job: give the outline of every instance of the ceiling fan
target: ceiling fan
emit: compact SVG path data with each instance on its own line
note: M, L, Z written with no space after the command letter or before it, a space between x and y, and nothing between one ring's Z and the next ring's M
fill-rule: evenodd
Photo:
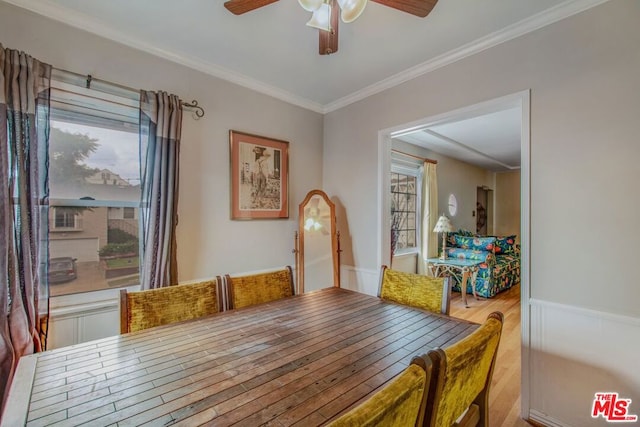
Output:
M338 49L338 17L340 9L343 22L353 22L364 10L367 0L299 0L300 5L307 10L314 13L308 25L319 29L319 55L325 55L335 53ZM372 1L420 17L426 17L435 6L438 0L370 0ZM240 15L278 1L279 0L229 0L224 3L225 8L235 15Z

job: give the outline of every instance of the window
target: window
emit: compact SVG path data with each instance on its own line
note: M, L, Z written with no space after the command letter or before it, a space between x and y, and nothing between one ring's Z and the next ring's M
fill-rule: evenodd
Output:
M420 227L419 229L420 213L420 186L421 169L419 165L397 161L393 160L392 164L390 180L391 184L391 229L392 247L394 247L394 254L400 254L413 253L419 251Z
M124 207L123 210L123 218L126 219L135 219L135 208L128 207Z
M58 74L52 78L49 158L49 177L50 197L49 234L50 278L53 273L50 268L59 259L75 259L75 272L62 280L50 280L50 295L55 296L137 285L139 281L139 269L137 208L140 204L138 98L111 94L77 85L67 75Z
M81 222L81 214L78 210L74 209L57 207L53 209L53 223L51 227L53 231L72 231L76 230L80 231L82 229Z

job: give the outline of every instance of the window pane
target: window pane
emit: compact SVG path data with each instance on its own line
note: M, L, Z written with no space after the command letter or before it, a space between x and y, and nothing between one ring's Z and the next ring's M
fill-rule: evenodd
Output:
M49 215L49 271L50 295L55 296L135 285L139 283L139 257L138 206L140 202L139 151L138 134L114 121L84 120L82 114L76 111L65 120L51 120L49 178L51 207Z
M135 213L135 208L128 207L124 207L123 210L123 218L126 219L134 219L136 218Z
M416 215L414 210L414 212L408 211L406 217L407 217L407 221L406 228L408 229L415 230L416 228Z
M416 192L416 177L412 176L406 176L409 190L408 192L412 193L410 194L415 194Z
M397 249L402 249L407 247L407 232L405 231L400 231L398 235Z
M397 212L401 210L400 205L400 195L396 193L392 194L392 212Z
M416 234L414 230L407 232L407 243L408 247L413 247L417 246L416 243Z
M417 177L396 172L391 172L391 199L392 221L391 225L392 229L397 231L397 236L396 249L409 249L417 247L417 232L418 226L417 222L418 218L417 212L419 208L418 204L417 189Z
M54 214L54 220L52 223L52 229L58 231L70 231L82 228L81 222L81 218L77 214L77 210L59 207L52 209Z
M100 128L86 125L52 120L50 138L50 199L96 200L110 200L135 203L139 202L140 194L138 134L129 131Z
M407 200L407 210L415 213L416 211L416 199L415 195L408 195Z

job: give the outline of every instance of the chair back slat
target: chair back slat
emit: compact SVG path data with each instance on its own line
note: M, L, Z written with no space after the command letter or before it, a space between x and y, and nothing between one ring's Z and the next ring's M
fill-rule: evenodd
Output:
M425 355L414 357L410 365L394 379L385 386L359 405L340 416L328 425L332 427L375 427L379 426L392 427L422 426L424 417L431 375L431 360Z
M230 309L230 294L229 287L227 281L227 276L218 275L216 276L217 286L218 312L226 311Z
M488 426L488 395L496 359L503 323L503 315L499 311L490 314L485 322L471 334L451 346L444 349L431 350L428 354L433 364L433 377L427 409L427 426L457 426L456 421L464 414L465 416L459 421L460 425L471 425Z
M294 288L292 268L287 266L282 269L255 274L240 276L235 276L225 275L226 283L229 290L229 308L235 309L276 300L294 295Z
M120 293L120 307L121 333L127 333L167 324L197 318L219 312L218 289L218 281L214 279L201 282L177 285L155 289L131 292L127 292L124 288Z
M437 313L449 314L450 308L450 299L451 291L448 282L443 278L437 278L424 275L403 272L391 269L383 265L380 274L379 297L385 300L392 301L401 304L426 310Z

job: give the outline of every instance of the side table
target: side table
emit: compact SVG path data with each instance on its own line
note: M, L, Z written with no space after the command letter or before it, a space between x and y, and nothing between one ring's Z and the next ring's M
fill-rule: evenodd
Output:
M428 258L427 261L428 266L432 273L436 277L449 277L453 276L460 279L461 287L461 294L464 305L468 308L466 287L468 281L471 276L471 284L473 296L477 299L475 288L477 275L481 261L476 260L472 260L452 258L447 258L443 259L439 258Z

